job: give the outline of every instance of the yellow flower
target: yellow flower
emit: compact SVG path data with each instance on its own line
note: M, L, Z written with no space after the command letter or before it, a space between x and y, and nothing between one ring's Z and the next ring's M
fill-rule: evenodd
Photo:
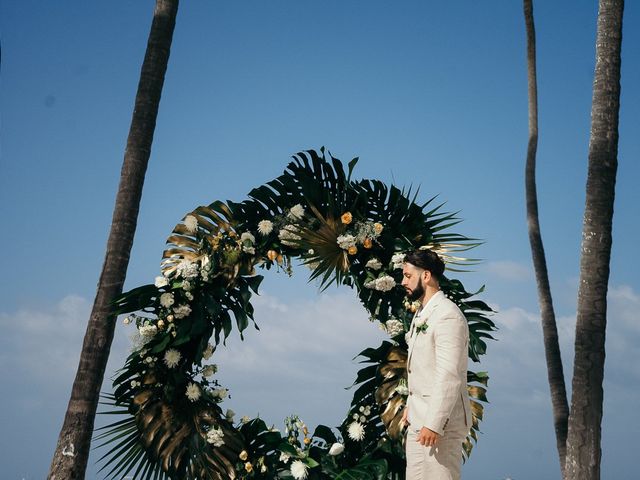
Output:
M357 247L355 246L351 246L350 248L349 246L348 253L351 255L355 255L357 252Z
M347 225L351 223L353 218L351 213L350 212L346 212L341 216L341 220L343 224Z
M240 460L244 461L247 460L248 456L248 452L245 450L243 450L239 455Z
M245 465L245 470L250 473L253 469L251 462L246 462Z
M278 254L277 257L277 261L279 265L282 265L283 263L284 257L280 254Z
M159 320L157 323L157 327L160 329L163 329L165 324L163 320Z
M278 253L274 250L269 250L267 253L267 257L270 261L274 261L278 256Z
M368 249L372 248L372 240L370 238L366 238L363 243L364 248Z
M308 445L311 441L311 439L307 437L305 437L303 441L305 445Z
M379 235L383 230L383 225L379 223L374 223L374 229L375 233Z

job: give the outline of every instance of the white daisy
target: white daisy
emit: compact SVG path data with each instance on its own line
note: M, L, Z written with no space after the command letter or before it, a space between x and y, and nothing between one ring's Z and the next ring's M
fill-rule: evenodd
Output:
M263 220L258 223L258 231L261 235L266 236L270 234L272 232L273 228L273 224L271 221L267 220Z
M182 358L181 353L177 350L172 348L166 351L164 357L164 362L168 368L172 368L176 367Z
M188 399L192 402L196 401L200 398L201 394L201 390L197 384L191 382L191 383L188 384L186 391L186 395Z
M364 439L365 433L363 425L359 422L356 421L351 423L348 427L348 435L352 440L357 441L361 441Z
M154 283L157 288L161 288L167 286L169 283L168 279L166 277L162 276L157 276Z

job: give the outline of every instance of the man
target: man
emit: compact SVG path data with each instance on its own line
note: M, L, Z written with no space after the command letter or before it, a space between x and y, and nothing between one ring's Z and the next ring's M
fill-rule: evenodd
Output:
M439 281L444 271L444 264L435 252L428 250L416 250L406 255L404 264L402 285L411 301L419 300L422 307L415 315L407 335L408 351L407 369L409 394L403 420L407 426L406 451L407 463L406 480L455 480L460 478L462 455L462 444L471 427L471 412L466 383L469 335L467 321L459 308L440 291Z

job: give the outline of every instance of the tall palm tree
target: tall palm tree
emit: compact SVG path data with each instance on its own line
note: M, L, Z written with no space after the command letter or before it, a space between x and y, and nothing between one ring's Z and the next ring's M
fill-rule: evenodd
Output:
M535 175L538 132L536 53L535 29L532 0L524 0L524 14L527 37L529 136L525 174L525 187L529 238L537 284L548 378L550 387L555 430L561 470L564 469L566 450L567 427L569 412L558 334L549 281L544 248L541 236L538 212L537 192Z
M49 471L49 479L82 479L85 475L98 400L115 328L115 318L111 313L111 300L122 292L134 236L144 180L150 153L164 78L169 57L179 0L156 0L153 19L137 92L132 120L128 137L104 263L85 336L78 368L66 414Z
M602 384L604 371L607 294L612 236L612 224L617 162L622 24L624 0L600 0L597 25L595 73L592 102L589 159L581 251L580 268L571 410L569 419L565 473L568 480L598 479L600 475L601 443L601 427L603 396Z

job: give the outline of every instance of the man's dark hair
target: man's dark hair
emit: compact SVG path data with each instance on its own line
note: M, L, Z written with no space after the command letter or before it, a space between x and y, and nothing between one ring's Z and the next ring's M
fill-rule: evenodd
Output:
M427 249L422 250L415 250L406 254L404 261L422 269L427 270L439 281L442 277L445 267L444 263L436 253Z

